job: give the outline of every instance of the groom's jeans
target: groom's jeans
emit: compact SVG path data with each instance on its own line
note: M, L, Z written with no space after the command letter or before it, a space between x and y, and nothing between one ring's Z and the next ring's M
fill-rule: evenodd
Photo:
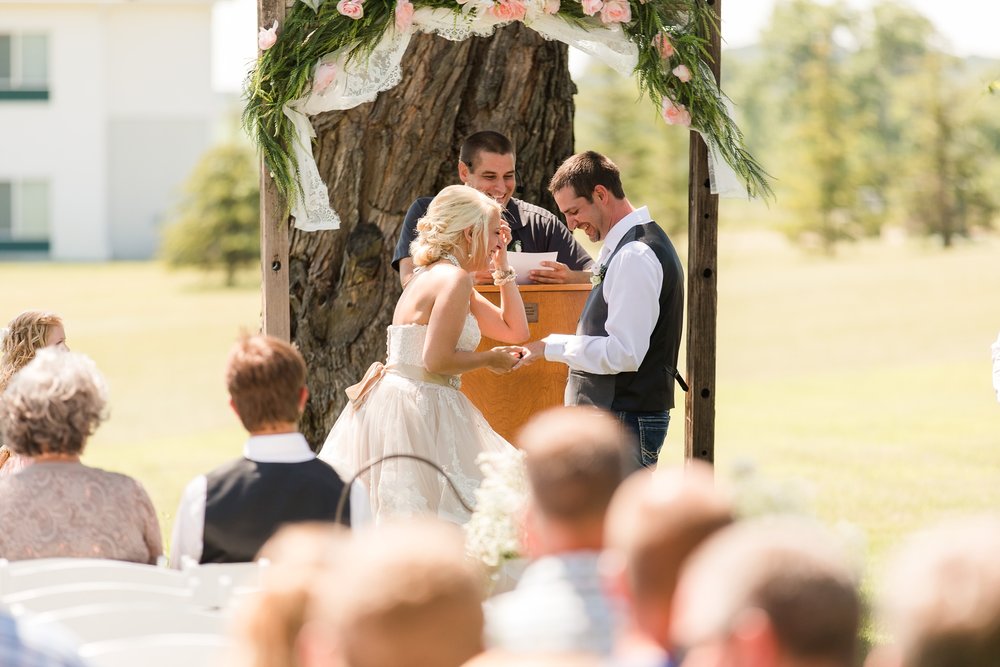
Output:
M634 434L637 440L636 460L641 466L649 468L655 467L658 459L658 455L662 446L668 429L670 418L669 410L649 412L616 412L615 414L619 421Z

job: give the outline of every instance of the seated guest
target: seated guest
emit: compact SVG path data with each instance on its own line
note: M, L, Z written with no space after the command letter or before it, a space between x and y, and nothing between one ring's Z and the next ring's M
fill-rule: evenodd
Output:
M243 449L243 456L191 481L184 491L177 513L172 539L171 566L180 568L186 558L196 563L251 562L262 546L283 524L304 521L335 521L338 502L346 485L329 465L319 460L296 427L308 397L305 363L300 353L291 345L271 336L255 335L240 339L230 352L225 373L232 407L250 435ZM348 526L352 518L363 517L368 495L362 490L351 494L341 521Z
M516 439L525 456L529 489L524 531L525 551L532 560L514 591L494 597L487 606L486 643L492 649L502 652L536 655L556 655L582 653L604 656L611 654L618 618L598 576L598 559L604 544L605 515L612 496L620 483L634 467L630 436L613 416L591 407L558 407L533 416Z
M1000 657L1000 518L983 516L947 523L912 537L891 562L880 611L883 627L892 639L890 643L873 651L866 665L870 667L995 667Z
M851 667L856 664L861 610L857 575L845 555L828 533L808 521L774 518L741 522L721 530L694 553L683 569L675 597L671 629L673 662L689 667L722 667L726 665L754 665L758 667Z
M16 475L0 479L0 557L12 560L57 557L105 558L154 564L162 551L160 529L150 497L137 481L124 475L85 466L79 460L86 443L105 416L106 386L94 363L86 356L56 349L44 349L14 377L0 400L0 424L6 442L17 455L29 457L32 464Z
M7 667L87 667L78 655L74 640L62 634L59 629L50 625L34 624L30 622L30 617L15 618L0 608L0 665Z
M609 509L605 534L606 550L602 562L602 570L609 588L622 603L627 617L616 647L616 663L633 667L667 665L670 619L674 593L681 568L688 556L709 536L733 521L733 512L730 502L714 485L710 468L706 464L693 463L683 468L638 472L629 477L616 492Z
M340 554L337 567L331 568L317 582L308 621L298 641L301 664L305 667L459 667L482 651L482 605L484 570L466 556L462 532L453 525L424 517L397 524L389 523L354 535L348 548Z
M230 665L244 667L300 667L296 649L296 641L304 623L311 592L317 579L326 570L332 568L336 571L338 558L348 544L350 532L337 524L312 522L284 525L262 548L257 559L269 561L263 572L260 591L238 611L234 626L235 638Z
M66 350L64 327L61 318L53 313L38 311L26 311L13 319L6 328L0 331L0 393L1 395L15 374L34 358L37 351L45 347L57 347ZM18 472L27 464L30 459L13 454L0 437L0 477Z

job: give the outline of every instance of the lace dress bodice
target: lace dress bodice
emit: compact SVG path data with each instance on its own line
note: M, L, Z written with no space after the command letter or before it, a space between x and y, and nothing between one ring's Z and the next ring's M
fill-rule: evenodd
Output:
M402 364L412 366L423 367L423 352L428 326L421 324L406 324L402 325L390 325L387 329L387 366ZM463 351L474 351L478 346L481 339L481 335L476 318L469 313L466 318L463 328L458 341L457 349ZM460 379L456 375L451 381L452 387L459 388L460 384Z

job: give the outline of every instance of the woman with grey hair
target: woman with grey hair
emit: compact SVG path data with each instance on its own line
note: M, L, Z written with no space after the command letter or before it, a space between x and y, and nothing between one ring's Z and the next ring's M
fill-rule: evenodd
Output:
M107 400L105 383L92 360L83 355L55 349L44 349L12 379L0 400L0 421L4 442L17 454L31 458L32 464L17 475L0 480L0 558L15 560L52 557L84 557L155 563L162 550L162 540L156 514L148 494L137 481L124 475L85 466L79 460L85 444L105 417Z

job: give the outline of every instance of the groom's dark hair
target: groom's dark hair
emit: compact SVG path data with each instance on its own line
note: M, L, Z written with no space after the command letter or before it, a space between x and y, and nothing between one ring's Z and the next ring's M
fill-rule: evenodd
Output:
M504 135L491 130L487 130L474 133L465 139L460 150L460 160L473 170L475 161L481 152L487 152L502 155L516 155L513 143Z
M594 189L599 185L604 186L616 199L624 199L625 195L618 167L607 157L594 151L588 151L571 156L561 164L550 181L548 188L552 194L567 187L572 187L576 196L585 198L588 202L592 202Z

